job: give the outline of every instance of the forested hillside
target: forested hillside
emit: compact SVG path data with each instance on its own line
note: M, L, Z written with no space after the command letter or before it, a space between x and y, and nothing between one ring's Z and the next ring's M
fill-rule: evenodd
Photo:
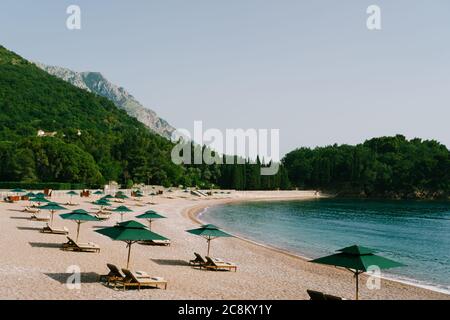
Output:
M295 186L302 188L311 188L331 191L341 195L398 198L435 198L448 197L450 190L450 153L447 147L435 141L423 141L419 139L407 140L404 136L398 135L394 137L374 138L356 146L344 145L336 145L312 149L306 148L301 148L291 152L285 156L283 162L288 172L291 183Z
M10 51L0 46L0 181L13 181L36 182L34 181L101 183L112 180L124 183L135 181L169 185L178 183L183 181L184 168L173 164L170 160L170 152L172 145L169 141L148 131L145 126L116 107L113 103L106 99L77 88L49 74ZM58 133L53 137L37 137L38 130Z

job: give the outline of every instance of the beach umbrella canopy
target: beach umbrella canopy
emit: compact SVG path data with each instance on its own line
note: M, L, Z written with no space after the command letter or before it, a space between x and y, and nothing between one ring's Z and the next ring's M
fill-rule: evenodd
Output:
M151 230L151 225L154 219L166 218L166 217L157 213L157 212L153 210L149 210L142 214L137 216L137 218L143 219L147 219L149 223L149 230Z
M360 274L368 271L370 267L375 266L381 269L385 269L404 266L404 264L391 260L375 254L377 251L373 249L357 245L353 245L342 249L337 250L338 253L320 258L312 260L310 262L341 267L343 267L354 273L356 281L356 301L359 297L359 289L358 278Z
M94 195L101 195L104 193L102 191L98 190L94 192Z
M25 194L25 196L31 198L36 196L36 194L32 192L29 192Z
M47 196L43 193L41 192L40 192L36 194L36 198L37 197L43 198Z
M103 196L101 199L109 200L110 199L115 198L113 196L108 194L108 195Z
M95 201L92 203L101 207L101 209L102 211L104 207L109 206L112 204L107 200L103 198L100 199Z
M11 189L10 192L18 193L22 193L26 192L26 190L19 188L14 188L16 189Z
M200 226L202 227L196 229L186 230L188 232L192 234L204 237L207 241L208 245L207 254L209 257L210 249L210 244L211 240L212 240L219 237L233 237L233 236L221 230L216 226L211 224L208 224L204 225Z
M55 202L49 202L45 205L37 207L42 210L46 210L50 211L51 215L51 221L50 226L52 226L53 222L53 216L56 210L57 211L68 210L64 207Z
M115 198L121 199L125 199L130 198L124 194L116 194Z
M134 221L128 221L119 223L112 227L108 227L94 231L117 241L123 241L127 244L128 250L127 264L127 268L129 268L131 249L132 244L141 241L169 240L168 239L147 229L144 225L138 222Z
M79 195L78 194L78 193L72 190L72 191L67 192L67 193L65 194L70 195L71 201L72 201L73 196Z
M33 197L35 198L30 198L29 201L32 202L37 202L39 206L42 203L49 203L50 201L45 198L41 197Z
M29 201L38 202L46 202L46 203L50 202L49 200L43 197L35 196L36 197L32 197Z
M112 211L120 214L121 215L121 219L123 222L123 214L132 212L134 211L125 206L120 206L116 208L112 210Z
M92 221L99 221L99 219L94 216L91 215L86 211L82 209L78 209L69 213L63 214L60 215L61 218L67 220L74 220L77 224L77 232L76 241L78 241L79 234L80 230L80 225L85 222Z

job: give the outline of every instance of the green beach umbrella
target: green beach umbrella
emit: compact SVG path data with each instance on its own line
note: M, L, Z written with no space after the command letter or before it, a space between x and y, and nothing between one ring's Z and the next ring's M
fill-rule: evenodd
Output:
M65 194L70 195L71 203L72 201L73 196L79 195L78 194L78 193L74 191L70 191Z
M109 200L110 199L115 198L113 196L108 194L108 195L103 196L101 199Z
M124 194L116 194L115 198L120 199L128 199L129 197Z
M103 198L100 199L95 201L92 203L101 207L101 209L102 211L104 207L109 206L112 204L107 200Z
M54 225L53 224L53 216L55 212L55 211L68 210L64 207L63 207L57 203L53 202L50 202L45 205L37 207L42 210L46 210L50 211L51 215L51 221L50 226Z
M61 218L67 220L74 220L77 224L77 232L76 241L78 241L80 229L80 225L85 222L92 221L99 221L99 219L91 215L86 211L82 209L78 209L69 213L63 214L60 215Z
M101 234L107 236L113 240L119 241L123 241L127 244L128 250L127 264L127 268L129 268L131 249L132 244L141 241L169 240L168 239L147 229L144 225L138 222L134 221L127 221L116 224L115 226L101 229L94 231Z
M120 214L121 216L121 221L123 221L123 214L132 212L134 211L125 206L120 206L116 208L112 210L112 211Z
M341 267L343 267L354 273L356 280L356 301L359 297L359 289L358 278L360 274L368 271L370 267L375 266L381 269L385 269L404 266L404 264L391 260L375 254L377 251L373 249L357 245L353 245L336 251L339 253L312 260L310 262Z
M47 196L43 193L41 192L40 192L36 194L36 198L37 197L43 198Z
M50 201L43 197L33 197L35 198L30 198L29 201L32 202L37 202L40 207L41 202L42 203L49 203Z
M14 188L16 189L12 189L9 191L17 194L21 193L25 193L26 191L26 190L19 188Z
M149 223L149 230L151 230L151 225L154 219L166 218L166 217L159 214L155 211L151 210L149 210L142 214L137 216L137 218L143 219L147 219Z
M101 195L104 193L102 191L98 190L93 193L95 195Z
M26 197L31 198L35 197L37 195L32 192L29 192L25 194Z
M233 237L233 236L229 234L224 232L214 225L210 224L205 224L207 225L202 225L201 227L196 229L186 230L188 232L192 234L204 237L207 241L208 245L207 254L209 257L210 249L210 244L211 240L212 240L219 237Z

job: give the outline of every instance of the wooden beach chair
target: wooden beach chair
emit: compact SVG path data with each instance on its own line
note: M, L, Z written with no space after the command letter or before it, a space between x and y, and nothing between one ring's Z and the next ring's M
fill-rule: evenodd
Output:
M68 241L68 242L63 244L61 248L65 251L88 252L99 253L100 251L100 247L96 244L91 242L85 243L79 243L75 241L69 237L67 237Z
M40 212L40 209L31 207L26 207L21 211L24 212L25 212L37 214Z
M123 281L119 281L116 283L123 286L124 291L129 287L137 287L139 291L143 287L150 287L159 288L160 285L167 289L167 281L160 277L151 277L144 272L132 272L127 269L122 269L122 271L125 275L125 279Z
M102 220L108 220L110 217L110 213L104 212L105 211L100 211L95 214L95 215L97 219Z
M143 245L158 246L169 246L171 245L171 241L169 240L146 240L138 242Z
M67 206L79 206L80 204L79 203L71 202L70 201L64 204Z
M206 262L201 255L195 252L194 251L195 259L189 261L189 265L194 266L194 267L197 266L201 268L206 264Z
M125 275L122 273L118 267L112 264L108 263L107 266L110 271L107 275L101 275L100 277L100 281L105 281L108 286L112 283L115 287L117 282L119 281L123 281L125 279Z
M41 233L57 234L61 235L65 235L69 234L69 230L65 227L64 227L61 229L54 228L52 227L47 223L45 227L41 229Z
M237 266L234 264L230 262L223 261L220 259L213 259L210 257L206 256L206 263L204 266L205 269L217 271L220 270L226 270L230 271L232 270L237 271Z
M46 215L48 216L43 216L41 217L36 215L38 214L34 213L31 213L30 220L35 221L43 222L47 222L50 221L50 216Z
M310 300L321 301L329 300L331 301L340 300L344 300L340 297L335 296L327 294L326 294L322 292L311 290L308 289L307 292L310 297Z

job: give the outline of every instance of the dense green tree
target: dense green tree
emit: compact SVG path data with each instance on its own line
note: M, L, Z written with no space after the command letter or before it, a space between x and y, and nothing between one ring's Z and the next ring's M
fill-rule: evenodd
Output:
M337 145L312 149L302 148L292 151L284 157L283 163L288 172L291 183L295 186L301 188L314 188L336 192L340 194L360 195L378 197L401 197L405 198L424 197L448 197L450 190L450 154L447 147L435 141L424 141L420 139L406 140L405 136L398 135L393 137L384 137L371 139L357 146Z

